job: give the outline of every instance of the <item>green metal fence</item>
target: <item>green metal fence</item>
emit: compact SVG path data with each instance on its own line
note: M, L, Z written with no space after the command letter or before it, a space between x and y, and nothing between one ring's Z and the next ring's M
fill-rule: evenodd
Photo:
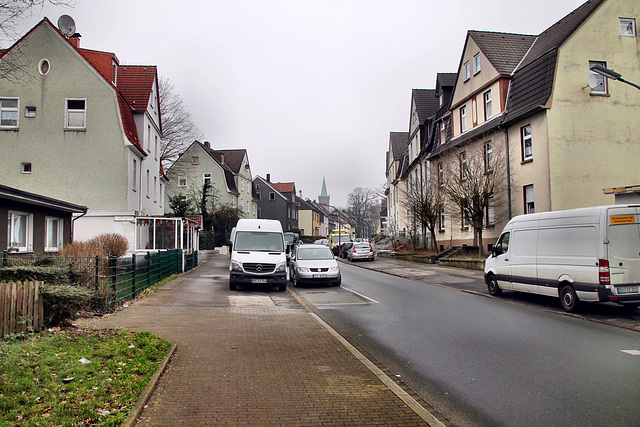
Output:
M183 272L182 265L183 252L179 249L175 249L141 254L133 254L118 258L46 256L42 257L24 255L16 256L10 255L4 251L1 266L33 265L62 267L69 269L69 275L72 283L88 287L94 291L94 300L91 308L98 312L109 312L128 300L132 300L143 291L152 285L171 275ZM185 264L184 271L189 271L197 266L197 250L185 255Z

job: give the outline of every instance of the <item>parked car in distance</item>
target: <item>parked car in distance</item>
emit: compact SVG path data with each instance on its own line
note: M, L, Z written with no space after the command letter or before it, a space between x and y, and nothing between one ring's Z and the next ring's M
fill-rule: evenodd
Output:
M343 259L347 259L347 251L348 251L353 247L354 243L355 242L346 242L338 246L338 256Z
M329 242L328 239L319 239L315 241L314 240L314 244L325 245L325 246L329 246Z
M362 260L367 260L374 261L374 252L372 246L368 243L363 242L361 243L355 243L347 252L347 257L349 261Z
M292 259L293 267L291 273L291 281L294 287L302 283L325 283L334 286L340 286L341 282L341 276L338 264L331 250L327 246L321 245L312 244L308 245L299 245L294 252Z

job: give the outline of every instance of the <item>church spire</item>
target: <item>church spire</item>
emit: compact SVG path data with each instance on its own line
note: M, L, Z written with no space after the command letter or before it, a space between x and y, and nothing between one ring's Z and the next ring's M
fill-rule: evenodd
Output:
M324 176L323 178L322 189L321 194L318 198L319 203L323 205L330 205L330 197L328 194L326 187L326 182Z

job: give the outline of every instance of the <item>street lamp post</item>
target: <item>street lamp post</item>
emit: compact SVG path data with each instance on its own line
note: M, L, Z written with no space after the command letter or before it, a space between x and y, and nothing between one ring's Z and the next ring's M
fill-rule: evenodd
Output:
M640 90L640 85L637 84L624 79L621 74L616 72L613 70L604 67L600 65L594 65L591 67L591 71L606 77L612 80L616 80L627 84L636 88Z

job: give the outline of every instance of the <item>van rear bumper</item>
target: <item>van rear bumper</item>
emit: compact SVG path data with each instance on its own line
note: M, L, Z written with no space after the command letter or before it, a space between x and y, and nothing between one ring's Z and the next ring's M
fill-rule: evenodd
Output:
M602 302L613 302L621 304L623 303L638 302L640 303L640 294L635 293L626 295L614 295L611 291L611 289L606 289L604 285L600 285L598 293L599 299ZM627 286L635 286L640 288L640 284L630 284Z

